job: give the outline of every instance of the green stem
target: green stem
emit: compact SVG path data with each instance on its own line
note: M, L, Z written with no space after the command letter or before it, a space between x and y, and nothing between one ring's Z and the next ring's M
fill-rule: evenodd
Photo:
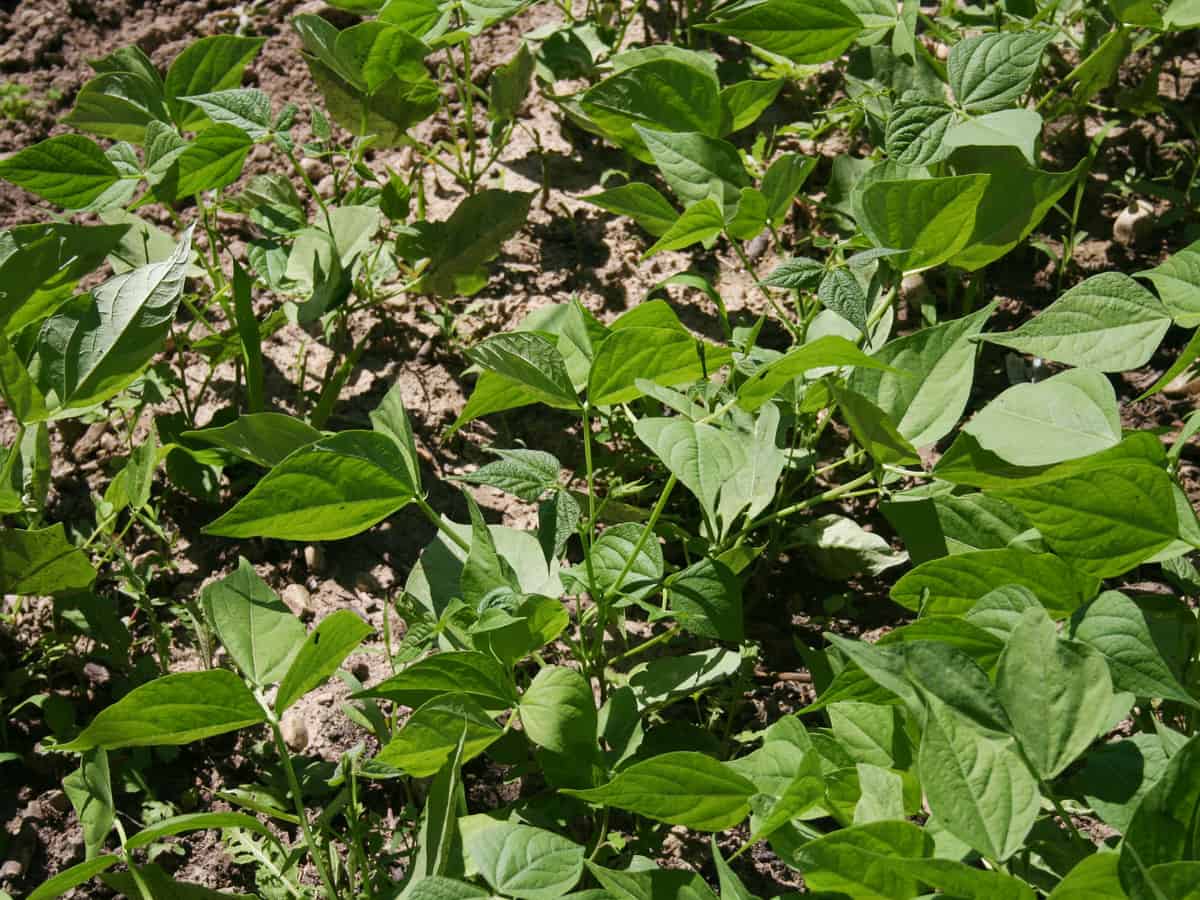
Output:
M142 878L140 872L134 863L131 853L124 848L128 840L119 817L114 817L114 823L121 845L121 854L134 882L141 900L155 900L154 896Z
M683 629L678 624L643 642L610 660L606 665L610 666L641 654L646 651L675 637Z
M469 553L471 548L470 543L452 529L445 521L428 503L423 497L417 497L415 501L421 511L435 526L438 530L464 551Z
M738 240L731 238L730 242L747 272L753 280L756 286L768 303L782 325L787 329L794 339L798 340L802 337L800 330L773 296L762 284L756 275L752 264Z
M786 518L796 513L850 494L874 478L874 471L864 473L846 483L816 496L763 516L746 526L743 532L750 532L762 526L779 519Z

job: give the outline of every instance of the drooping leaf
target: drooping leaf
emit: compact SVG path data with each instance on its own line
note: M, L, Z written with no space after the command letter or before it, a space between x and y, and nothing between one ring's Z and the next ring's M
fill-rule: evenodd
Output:
M752 185L736 148L726 142L699 132L670 132L651 129L635 125L634 129L646 146L668 185L686 206L714 196L720 204L726 215L732 215L740 198L741 189Z
M683 249L697 243L713 241L725 228L725 222L721 207L715 198L709 197L690 205L643 255L643 260L664 251Z
M279 686L274 703L276 714L280 715L304 695L325 681L374 629L358 615L347 608L334 612L322 620L293 655Z
M867 900L888 900L916 895L917 881L911 874L887 864L889 860L925 856L929 851L929 837L918 827L905 821L882 821L838 830L803 844L794 853L794 863L804 875L806 886L813 890L830 892Z

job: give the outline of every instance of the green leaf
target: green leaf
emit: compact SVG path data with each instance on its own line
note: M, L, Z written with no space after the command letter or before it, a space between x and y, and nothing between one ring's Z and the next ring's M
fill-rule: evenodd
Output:
M928 885L935 887L942 893L967 900L1035 900L1035 894L1029 885L1014 877L999 871L982 869L954 859L931 858L897 860L889 863Z
M797 530L796 538L817 570L828 579L836 581L845 580L860 574L878 575L890 568L907 561L907 554L895 552L884 538L863 528L852 519L834 513L814 519Z
M306 636L304 627L244 558L239 558L238 568L227 576L204 587L200 594L206 615L229 655L250 681L262 687L281 681Z
M1007 147L1016 148L1025 162L1031 167L1036 167L1039 161L1038 146L1043 126L1043 118L1034 110L1025 108L1007 109L970 118L953 125L945 134L944 139L948 152L970 147ZM1001 173L993 171L993 175Z
M253 145L253 140L244 130L232 124L219 123L206 128L192 141L178 158L179 179L174 192L176 197L185 198L204 191L219 189L232 183L240 176L246 158Z
M131 691L120 700L100 712L75 740L59 746L59 750L80 752L96 748L112 749L141 746L179 745L265 722L265 713L238 676L223 668L203 671L177 673L160 677Z
M842 55L864 29L858 16L838 0L801 0L768 0L763 3L742 9L716 23L701 24L699 28L735 37L771 53L779 54L797 63L815 64L833 60Z
M784 387L808 371L826 366L859 366L869 368L885 368L889 364L865 353L846 338L836 335L825 335L811 342L795 348L783 356L756 370L738 389L738 402L742 408L753 412L775 396Z
M524 449L493 449L489 451L499 456L500 460L487 464L462 477L462 481L494 487L505 491L527 502L536 502L549 490L558 485L561 466L557 458L547 452Z
M235 88L240 84L244 70L266 42L266 38L229 35L216 35L203 38L191 44L172 62L165 79L167 102L172 117L180 128L191 129L204 122L204 113L186 102L186 98Z
M19 423L23 425L30 425L45 421L49 414L46 404L45 398L34 382L20 356L11 345L4 333L0 330L0 396L6 403Z
M948 78L956 100L969 112L983 113L1001 109L1014 104L1029 87L1037 70L1042 53L1053 34L1036 30L1013 32L995 32L967 38L952 46L947 65Z
M971 339L981 331L995 306L990 304L971 315L907 335L890 342L873 355L874 360L889 368L857 368L848 379L848 386L872 401L895 422L901 435L918 448L929 445L948 434L961 416L970 396L977 349Z
M723 117L722 122L723 126L721 136L741 130L756 121L770 106L775 100L785 83L784 79L776 78L769 80L752 79L738 82L721 89L720 96Z
M710 639L738 642L743 639L743 614L741 582L729 567L717 560L706 558L696 562L671 577L668 583L668 599L671 611L681 626L692 633Z
M716 139L722 132L722 112L719 84L715 73L706 66L664 56L616 72L586 91L580 99L580 106L606 136L645 162L652 159L634 126L641 126L663 132L697 132Z
M373 634L373 628L350 609L342 609L331 614L321 621L296 652L281 681L274 703L276 714L281 716L289 707L307 693L327 680L368 635Z
M954 123L955 117L953 110L942 101L929 97L920 91L910 90L903 94L894 105L887 123L885 145L889 158L904 166L927 166L947 156L951 150L944 143L947 132Z
M1197 860L1200 855L1197 851L1195 831L1200 804L1200 737L1194 737L1173 754L1165 774L1147 793L1138 807L1128 828L1120 851L1119 870L1121 884L1132 900L1160 900L1164 895L1148 883L1146 871L1160 864Z
M602 806L612 806L670 824L679 824L699 831L720 831L740 823L749 813L749 798L757 792L754 784L725 765L704 754L690 751L667 752L621 770L606 786L586 790L563 790L567 794Z
M82 828L88 859L100 854L113 827L116 813L112 790L107 754L102 750L94 750L83 753L80 767L63 779L63 788L76 812Z
M378 20L370 20L340 31L334 43L334 53L342 70L354 76L351 80L358 89L372 96L393 79L403 82L421 81L428 76L423 60L430 52L429 48L403 28Z
M645 259L665 251L682 249L697 243L711 241L720 235L726 224L721 207L715 198L709 197L689 205L684 211L653 246L644 253L642 258Z
M1171 324L1170 313L1152 294L1128 276L1115 271L1093 276L1067 291L1045 310L1015 330L1007 333L982 334L984 340L1022 352L1074 366L1093 368L1105 372L1117 372L1137 368L1148 362Z
M698 423L679 417L649 418L637 420L634 429L638 437L699 500L707 519L716 527L717 504L721 490L747 463L744 445L735 433L725 429Z
M1048 900L1127 900L1127 896L1121 886L1117 871L1119 855L1113 852L1100 852L1085 857L1068 872L1049 895Z
M495 821L482 814L459 821L466 853L486 882L498 893L521 900L558 900L574 887L582 876L585 848L552 832L526 825Z
M103 72L86 83L76 96L73 108L63 121L78 129L118 141L143 142L153 121L165 122L169 118L164 101L163 85L156 71L113 71Z
M405 900L488 900L491 895L489 891L468 883L445 877L433 876L412 883L411 887L402 895Z
M937 699L930 697L918 763L918 771L930 810L947 830L982 854L1003 861L1021 849L1040 811L1041 799L1037 784L1017 753L1012 738L987 732Z
M898 900L917 896L917 880L911 875L888 864L889 860L925 856L929 851L930 840L918 826L903 821L882 821L838 830L806 843L796 849L791 861L804 875L806 887L811 890L826 891L865 900Z
M726 215L732 215L740 199L741 188L753 186L734 145L698 132L666 132L635 125L635 131L645 144L668 185L686 206L714 196L721 205Z
M741 665L740 655L736 650L719 648L679 656L659 658L639 664L629 671L629 683L640 709L658 705L680 696L691 695L725 681L735 676Z
M981 446L1005 460L1020 466L1047 465L1093 454L1116 445L1121 440L1121 425L1115 392L1107 377L1093 370L1075 369L1060 373L1040 382L1019 384L1004 391L980 411L962 430L974 436Z
M1053 779L1086 750L1108 725L1113 692L1107 664L1101 654L1085 644L1058 640L1055 624L1042 609L1029 609L1024 612L1009 637L998 664L996 687L1026 758L1043 781Z
M57 523L41 530L0 529L0 593L34 596L60 594L86 590L98 575L85 553L77 548L68 540L62 523Z
M902 537L914 564L921 564L935 558L977 550L998 549L1016 545L1020 537L1031 529L1029 521L1010 504L989 493L941 493L909 499L900 494L893 502L881 504L881 511Z
M568 753L581 764L597 752L597 712L590 682L574 669L557 666L547 666L540 670L522 696L519 706L521 722L528 737L536 744L558 753Z
M1174 253L1155 268L1137 273L1137 277L1151 281L1163 303L1178 325L1185 327L1194 327L1200 325L1200 240Z
M1118 591L1105 591L1081 611L1073 626L1072 637L1102 653L1107 662L1115 690L1132 692L1135 696L1173 700L1193 706L1200 705L1179 682L1154 641L1146 616L1136 603Z
M578 900L716 900L715 896L702 877L694 872L676 869L664 869L656 867L619 871L602 868L589 860L585 863L589 871L604 888L604 892L597 896L584 895Z
M479 366L518 384L529 394L547 405L570 409L578 407L578 399L560 351L549 339L536 332L514 331L489 337L469 350L468 355Z
M1195 0L1172 0L1163 15L1163 20L1168 27L1175 30L1184 30L1200 26L1200 4Z
M274 839L271 831L258 820L244 813L232 812L208 812L177 815L157 822L143 829L128 839L124 846L126 850L134 850L149 846L167 837L194 831L214 829L237 828L248 830Z
M376 758L378 762L398 768L415 777L425 777L433 775L446 764L461 743L463 764L478 755L503 735L502 730L476 701L465 695L448 694L430 701L415 711L387 745L382 748Z
M667 386L690 382L714 371L732 359L732 353L728 348L708 343L693 336L681 323L668 304L661 300L653 300L634 307L612 323L610 332L596 352L589 377L588 396L593 405L610 405L627 402L643 394L636 383L640 379Z
M52 900L86 882L120 862L122 858L114 854L108 854L90 859L67 868L42 884L28 895L28 900Z
M1138 733L1108 742L1092 750L1084 757L1081 769L1068 780L1069 790L1083 799L1104 823L1122 833L1126 831L1143 797L1165 772L1169 759L1161 739L1155 734Z
M166 339L184 288L191 251L191 228L186 230L170 258L116 276L95 288L90 294L75 298L44 323L37 338L35 361L38 367L37 382L46 399L57 406L53 414L60 416L95 405L111 397L132 383L151 361Z
M764 174L760 188L768 203L768 217L770 222L777 226L782 224L791 208L795 197L817 165L816 157L804 157L794 153L785 153L776 158Z
M659 237L669 230L679 217L679 213L661 193L649 185L639 182L630 183L595 194L585 195L581 199L615 214L629 216L641 227L652 235Z
M664 568L661 547L657 539L652 536L645 541L626 573L626 565L641 537L644 526L634 523L623 523L605 529L592 544L589 557L592 582L588 589L605 594L624 594L637 597L643 596L654 590L663 576ZM568 572L586 583L588 576L588 566L582 565ZM618 581L624 571L624 578Z
M80 135L67 134L53 137L20 151L0 161L0 177L66 209L82 209L95 201L121 180L121 175L102 149L93 141Z
M265 468L276 466L293 452L320 439L322 433L301 420L285 414L265 412L242 415L227 425L183 432L181 437L214 445Z
M264 138L272 129L272 113L270 96L258 89L235 88L226 90L178 98L201 109L214 123L223 124L238 128L255 141Z
M495 122L511 122L515 121L525 100L529 93L535 66L534 56L530 52L527 44L522 43L513 57L509 62L494 69L489 77L489 92L488 115Z
M1089 102L1101 91L1111 85L1116 78L1120 68L1133 49L1133 42L1127 28L1119 27L1109 32L1096 48L1068 74L1065 83L1075 83L1072 98L1080 108Z
M355 695L357 697L379 697L415 709L439 696L450 693L466 694L488 705L511 706L517 699L510 683L511 679L503 666L491 656L473 651L443 652L419 661L376 685Z
M232 509L203 529L206 533L229 537L260 536L299 541L332 540L360 533L407 504L416 496L404 458L390 438L377 432L346 431L299 448L268 472Z
M872 401L856 391L834 385L833 394L843 417L852 430L855 439L872 457L875 461L884 464L912 464L921 462L918 451L899 431L890 416Z
M420 461L410 420L403 399L403 382L397 381L390 389L378 406L368 414L373 431L385 435L391 439L405 460L409 477L415 493L419 493L421 489L421 478Z
M961 615L992 590L1004 584L1016 584L1030 589L1054 618L1063 618L1096 595L1098 579L1076 570L1056 556L1017 549L996 549L970 552L928 561L907 573L892 587L891 598L908 609L940 614Z
M822 279L818 291L818 296L822 305L838 314L862 333L867 333L867 324L868 300L865 292L849 267L838 267L827 272Z
M710 838L710 846L714 864L717 871L721 895L720 900L759 900L747 890L741 880L722 856L718 847L715 836Z
M975 226L976 213L989 183L988 175L963 175L949 177L906 180L881 180L871 183L862 193L863 219L858 224L877 247L906 251L894 257L894 265L906 272L915 272L934 267L951 258L966 245Z
M1007 490L999 495L1026 515L1052 549L1079 570L1102 578L1121 574L1153 556L1177 538L1179 530L1171 477L1164 470L1138 461L1093 468L1087 472L1039 484Z

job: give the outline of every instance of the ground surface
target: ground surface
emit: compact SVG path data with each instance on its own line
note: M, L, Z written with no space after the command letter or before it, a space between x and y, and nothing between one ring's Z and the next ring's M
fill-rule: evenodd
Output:
M693 256L671 252L642 263L647 237L628 221L618 220L577 199L598 188L603 171L629 164L621 154L563 125L554 107L534 94L523 113L523 123L540 136L541 150L521 131L492 173L497 186L534 191L546 177L551 190L535 204L530 224L507 245L487 289L471 301L459 323L466 339L511 327L532 309L576 296L604 320L639 302L658 281L690 267L715 276L731 314L758 308L751 281L727 247ZM27 86L32 103L25 117L0 126L0 154L67 130L57 122L90 72L86 61L135 42L163 69L188 41L240 28L269 38L246 83L305 106L317 98L287 19L300 12L320 12L345 20L319 3L282 0L255 5L219 0L93 0L1 0L0 5L0 79ZM470 390L459 345L448 342L414 301L395 305L357 322L355 338L371 345L334 415L330 428L358 426L392 384L400 381L426 463L445 475L465 471L483 461L482 443L511 446L515 439L561 454L565 466L577 467L567 419L548 412L518 412L473 425L464 435L439 445L442 432L460 411ZM307 565L301 547L262 541L240 547L277 591L296 581L310 588L317 619L338 608L352 608L383 630L384 607L433 533L415 513L402 512L359 539L326 548L323 564ZM0 874L0 886L18 895L83 856L75 814L56 792L65 761L36 751L39 730L11 722L7 742L23 756L29 784L10 780L18 765L0 766L0 820L8 824L7 858L20 864ZM1084 240L1076 249L1072 280L1103 270L1138 271L1195 238L1183 224L1158 229L1134 249L1111 241L1111 221L1123 203L1113 186L1133 162L1168 156L1178 138L1165 118L1150 117L1143 125L1111 135L1086 186ZM795 560L762 582L749 634L764 644L764 656L743 714L748 728L801 705L809 690L790 634L778 626L785 615L814 643L822 628L852 626L819 618L822 596L832 590ZM104 486L117 435L103 423L54 429L51 520L88 514L91 491ZM179 566L158 578L152 589L165 599L185 600L237 563L229 543L198 533L217 512L181 497L168 505L164 518L179 534ZM211 792L244 780L256 750L228 738L209 741L178 758L162 755L149 770L164 801L194 788L209 809ZM1025 246L989 269L981 296L998 299L1005 325L1020 321L1056 297L1057 271L1047 257ZM306 753L329 761L369 737L339 711L349 688L336 681L305 699L298 710L312 738ZM309 372L320 372L328 355L316 334L288 326L268 346L268 393L279 410L294 411L297 349L309 344ZM104 664L81 657L62 661L52 683L86 720L117 688ZM180 878L214 886L251 888L210 833L187 840L175 862ZM477 49L480 76L511 57L523 33L558 17L554 8L542 7L488 33ZM33 603L11 629L0 628L0 654L13 669L32 651L50 615L46 605ZM1128 425L1174 431L1194 403L1188 395L1173 394L1127 406ZM1195 88L1200 57L1194 48L1163 74L1159 89L1200 116ZM1047 142L1048 165L1071 165L1094 129L1094 122L1062 122ZM862 584L854 628L887 627L899 614L886 600L887 584ZM46 218L47 208L14 186L0 183L0 228ZM766 892L795 885L794 876L765 854L742 862L751 889ZM469 770L471 797L485 806L522 789L481 768ZM494 521L527 526L533 511L485 489L475 494ZM695 330L715 334L715 307L699 293L690 293L680 315ZM378 639L349 661L362 681L378 681L386 668ZM446 184L430 184L430 218L441 218L461 196ZM1005 378L1003 355L991 347L979 370L981 383ZM436 509L464 519L462 499L443 487L430 498ZM851 148L832 142L798 148L824 158L813 180L819 184L832 156ZM171 661L173 670L199 667L199 654L180 638ZM708 857L685 850L695 837L682 833L664 849L664 856ZM1042 227L1047 244L1060 246L1065 225L1052 213ZM1132 399L1158 375L1142 373L1121 388L1122 400ZM212 415L224 401L219 374L201 415ZM1182 473L1194 501L1200 493L1197 468L1186 464ZM1122 86L1133 88L1146 73L1134 61L1122 75ZM1155 364L1165 367L1184 336L1173 333ZM0 440L11 441L13 422L0 411ZM761 273L774 265L771 252L755 260ZM88 887L77 896L104 896L104 888ZM397 161L381 153L371 165Z

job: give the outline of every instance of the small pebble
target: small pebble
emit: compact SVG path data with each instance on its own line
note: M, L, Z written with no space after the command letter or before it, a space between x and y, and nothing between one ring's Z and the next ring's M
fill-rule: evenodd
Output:
M324 168L323 164L320 160L309 157L305 157L300 160L300 168L310 180L319 179L323 174Z
M306 724L299 714L294 712L288 712L280 723L280 730L287 747L294 752L301 752L306 748L309 742L309 734Z
M324 550L322 546L317 544L310 544L305 546L304 551L304 558L306 567L308 571L315 574L323 571L325 567L326 558Z
M1113 226L1113 240L1127 247L1131 247L1144 241L1152 231L1154 222L1154 209L1147 201L1135 199L1115 218Z
M366 662L360 661L352 665L351 672L359 682L365 684L370 676L370 668Z
M308 589L301 584L293 583L284 588L281 594L281 599L294 615L302 619L311 619L315 611L312 604L311 595Z

